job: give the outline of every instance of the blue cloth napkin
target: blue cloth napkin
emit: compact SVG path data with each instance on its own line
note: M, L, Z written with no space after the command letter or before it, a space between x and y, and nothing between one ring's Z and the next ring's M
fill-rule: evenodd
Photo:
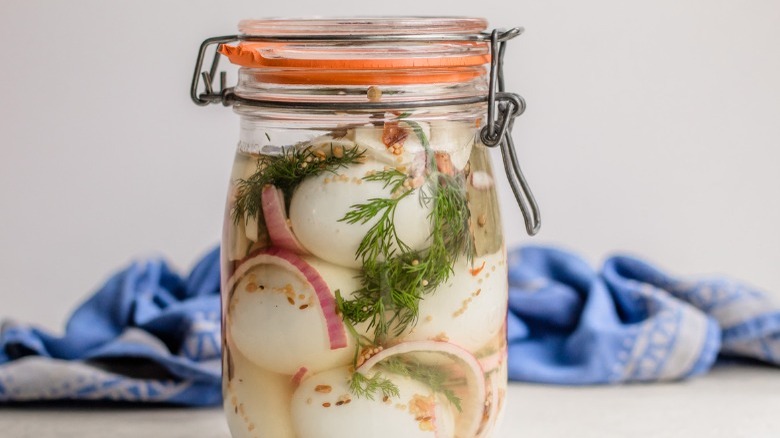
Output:
M213 405L221 402L221 390L219 270L219 252L215 248L203 258L185 279L174 273L163 260L155 259L136 262L113 276L96 293L77 309L68 321L64 337L55 337L35 328L8 321L0 329L0 402L55 400L113 400L131 402L158 402L188 405Z
M508 326L510 379L537 382L574 385L675 380L701 374L710 369L719 353L763 361L780 366L780 307L763 294L741 283L723 278L702 279L691 281L676 279L636 257L616 256L608 258L599 272L575 254L552 248L525 247L510 252L508 261L510 286Z
M636 258L621 256L609 258L598 272L574 254L551 248L524 247L509 253L509 371L510 379L557 384L593 384L680 379L707 372L719 353L750 358L780 366L780 308L760 292L728 279L679 280ZM211 250L184 279L160 259L138 261L116 274L72 314L62 338L25 325L6 321L0 329L0 402L52 400L113 400L131 402L156 402L198 406L219 404L221 395L220 368L219 250Z

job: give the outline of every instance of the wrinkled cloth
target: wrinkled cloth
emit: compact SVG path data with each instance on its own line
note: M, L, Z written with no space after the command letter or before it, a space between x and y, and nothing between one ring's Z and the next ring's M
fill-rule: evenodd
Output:
M598 272L577 255L554 248L524 247L509 252L508 365L510 380L576 385L685 379L709 371L720 353L780 365L780 307L762 293L736 281L721 278L680 280L635 257L617 256L609 258ZM139 260L114 275L70 317L63 337L56 337L28 325L7 321L0 327L0 402L55 400L106 400L163 403L198 406L215 405L221 403L220 348L219 252L216 248L201 259L187 277L179 277L162 259Z
M757 360L780 367L780 307L765 294L739 282L726 278L678 279L637 258L626 256L615 256L607 259L599 272L575 254L557 249L541 247L524 247L510 252L508 258L510 292L508 323L509 378L514 380L571 385L661 381L682 379L704 373L712 367L719 354Z
M0 402L56 400L112 400L130 402L149 402L188 405L213 405L221 402L220 315L219 251L215 248L199 261L187 277L178 276L162 259L149 259L136 262L112 276L101 288L75 311L67 323L64 336L56 337L36 328L10 321L4 322L0 328Z

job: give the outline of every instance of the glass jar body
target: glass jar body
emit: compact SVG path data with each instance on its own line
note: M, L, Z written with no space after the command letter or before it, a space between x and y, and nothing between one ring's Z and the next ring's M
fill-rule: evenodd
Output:
M223 389L225 410L233 437L319 438L324 437L489 437L502 411L506 386L506 334L507 284L506 257L492 172L485 147L477 140L485 105L476 104L420 110L327 112L236 107L241 117L241 135L229 187L222 246L223 294Z

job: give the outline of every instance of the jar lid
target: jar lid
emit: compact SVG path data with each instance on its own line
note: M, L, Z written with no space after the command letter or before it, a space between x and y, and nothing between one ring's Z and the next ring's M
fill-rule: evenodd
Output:
M468 35L478 35L487 28L486 20L477 18L409 17L375 17L377 18L243 20L238 27L245 39L235 46L221 45L220 50L233 64L252 69L258 81L281 84L362 85L396 85L465 82L486 74L485 65L490 63L490 48L487 42L479 39L469 40Z

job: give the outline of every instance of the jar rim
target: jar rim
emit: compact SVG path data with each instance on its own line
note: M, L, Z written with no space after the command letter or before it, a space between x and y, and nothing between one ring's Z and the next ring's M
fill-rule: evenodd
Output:
M244 35L280 36L301 35L309 36L326 35L424 35L447 34L476 34L484 31L487 27L487 20L475 17L417 16L378 16L376 17L317 17L250 19L240 21L238 27L240 32Z

